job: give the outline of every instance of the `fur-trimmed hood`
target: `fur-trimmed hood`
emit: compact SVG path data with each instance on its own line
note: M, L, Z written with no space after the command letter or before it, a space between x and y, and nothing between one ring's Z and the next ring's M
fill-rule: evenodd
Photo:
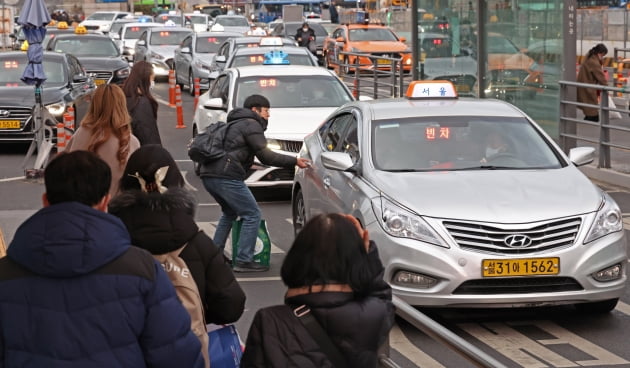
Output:
M192 239L199 230L194 219L197 202L194 197L189 191L179 188L172 188L161 194L156 192L146 193L139 190L126 191L116 196L109 204L109 212L122 220L130 233L132 244L147 250L153 254L163 254L179 248Z

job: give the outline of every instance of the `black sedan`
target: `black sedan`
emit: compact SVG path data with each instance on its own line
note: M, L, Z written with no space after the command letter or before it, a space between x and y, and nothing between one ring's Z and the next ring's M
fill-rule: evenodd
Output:
M87 111L95 88L94 83L77 58L69 54L45 52L43 60L44 71L47 79L42 85L42 102L47 109L59 122L63 122L63 115L71 105L75 110L75 126L77 126ZM28 62L26 53L17 51L0 53L0 141L25 142L34 139L32 111L35 104L35 88L22 82L20 78Z
M124 60L119 48L116 44L108 35L87 34L60 34L50 40L47 46L47 50L63 53L68 53L77 57L87 72L92 75L97 86L103 84L111 83L122 84L129 75L130 69L128 62Z

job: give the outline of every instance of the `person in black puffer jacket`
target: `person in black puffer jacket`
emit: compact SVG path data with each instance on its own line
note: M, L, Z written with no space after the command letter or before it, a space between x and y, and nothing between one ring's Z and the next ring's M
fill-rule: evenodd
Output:
M280 367L321 368L334 367L332 363L294 313L296 307L307 307L343 356L346 367L376 367L378 363L377 351L385 341L394 322L395 309L391 301L391 288L383 279L383 269L375 244L369 240L367 230L363 230L357 220L350 215L332 214L321 214L309 221L297 236L284 261L281 272L282 281L289 287L285 297L285 305L275 306L260 309L256 314L249 331L241 364L242 368L267 367Z
M256 156L263 164L271 166L292 168L296 165L303 169L310 163L306 159L277 153L268 148L264 132L267 127L270 104L268 99L260 95L252 95L245 99L243 108L234 108L227 116L227 128L224 140L224 148L227 153L223 158L201 165L200 174L205 188L221 206L222 215L217 225L213 241L223 250L233 223L239 216L243 222L239 236L238 247L238 254L233 256L234 272L254 272L267 271L269 267L253 262L254 251L261 217L261 213L255 198L244 182Z
M180 254L188 267L198 288L203 305L206 323L225 324L237 321L243 313L246 296L226 263L222 253L205 233L199 229L194 219L196 207L196 201L190 192L184 188L185 182L170 153L159 145L145 145L131 155L120 183L120 193L110 203L108 211L122 220L130 234L133 244L154 254L163 254L177 249L187 244ZM162 183L156 183L155 174L158 169L165 166L170 167ZM141 186L138 176L146 183Z

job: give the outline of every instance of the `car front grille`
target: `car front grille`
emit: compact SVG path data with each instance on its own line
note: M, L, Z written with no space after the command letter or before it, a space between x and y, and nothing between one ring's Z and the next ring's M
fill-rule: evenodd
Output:
M109 83L111 80L113 76L113 72L105 71L88 71L88 73L92 75L95 80L104 81L106 81L103 83Z
M0 129L0 130L10 132L24 131L26 126L29 125L28 130L33 130L30 126L30 121L32 112L32 108L28 107L2 106L0 106L0 121L9 121L18 120L20 123L20 129Z
M263 177L261 181L265 182L284 181L293 181L294 177L295 170L291 168L292 169L284 168L279 168L272 171Z
M279 140L280 146L281 146L281 150L287 152L298 153L301 149L303 143L304 142L300 141Z
M100 28L100 26L96 25L85 25L85 28L88 30L99 30Z
M495 224L490 225L479 223L443 221L443 225L461 249L480 251L502 254L525 254L549 250L573 245L579 231L582 220L578 217L542 223L532 227L521 226L517 228L513 226L503 228Z
M583 290L583 288L575 279L568 277L513 277L511 278L502 278L484 279L468 280L461 284L453 293L456 295L482 295L505 294L544 293L575 291Z

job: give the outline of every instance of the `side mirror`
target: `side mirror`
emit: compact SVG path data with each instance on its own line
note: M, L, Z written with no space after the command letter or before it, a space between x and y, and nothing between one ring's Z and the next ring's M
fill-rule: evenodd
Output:
M146 41L144 40L138 40L136 43L137 46L142 46L142 47L146 46Z
M353 168L354 164L350 155L346 153L342 152L323 152L321 156L321 161L323 166L328 169L339 171L347 171L354 172Z
M84 75L78 74L73 76L72 83L83 83L87 81L88 79L88 77Z
M10 35L9 33L9 37L13 39L17 39L17 36L15 34L11 33Z
M203 105L204 108L210 110L221 110L225 111L227 110L223 103L223 100L220 98L210 98L210 99L206 101Z
M336 40L336 42L341 42L341 43L345 42L345 39L342 37L337 37Z
M595 147L577 147L570 149L569 154L569 160L577 166L582 166L590 163L594 161L595 155Z
M191 54L191 49L188 47L184 47L182 48L181 48L180 52L184 54Z

